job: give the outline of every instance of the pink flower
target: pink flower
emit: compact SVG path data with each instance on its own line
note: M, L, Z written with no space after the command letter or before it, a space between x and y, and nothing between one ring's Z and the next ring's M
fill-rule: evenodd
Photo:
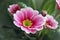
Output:
M53 16L48 15L47 14L46 19L45 27L51 29L56 29L58 27L58 23L53 17Z
M22 30L29 34L30 33L34 34L38 31L43 29L43 24L44 26L45 21L42 15L39 15L39 12L36 10L31 9L33 8L27 7L26 8L22 8L22 9L17 11L16 14L12 15L14 16L14 20L13 23L18 27L22 29L20 30Z
M20 6L17 4L12 4L14 5L10 5L8 9L8 11L12 14L16 13L17 10L20 10Z
M60 10L60 0L56 0L58 9Z

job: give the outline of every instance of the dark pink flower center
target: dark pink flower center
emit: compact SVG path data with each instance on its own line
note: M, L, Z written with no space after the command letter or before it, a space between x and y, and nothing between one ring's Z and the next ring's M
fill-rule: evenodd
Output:
M48 25L52 26L52 25L51 21L46 21L46 25Z

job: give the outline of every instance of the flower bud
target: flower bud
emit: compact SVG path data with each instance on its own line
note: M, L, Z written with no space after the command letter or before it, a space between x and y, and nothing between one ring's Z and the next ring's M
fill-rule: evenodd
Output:
M17 4L12 4L14 5L10 5L8 9L8 11L12 14L16 13L17 10L20 10L20 6Z
M43 10L41 14L43 14L41 15L45 17L47 13L47 11Z

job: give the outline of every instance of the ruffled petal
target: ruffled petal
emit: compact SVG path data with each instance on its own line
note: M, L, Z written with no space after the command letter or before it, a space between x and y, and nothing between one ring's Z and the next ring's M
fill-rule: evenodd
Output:
M30 33L29 29L28 29L23 26L21 26L21 30L25 31L28 35Z
M45 21L42 15L38 15L36 16L31 20L35 23L33 24L38 26L39 24L41 26L45 24Z
M20 28L21 24L15 21L12 22L16 25L16 26Z
M38 31L37 30L33 28L29 28L30 33L34 34Z

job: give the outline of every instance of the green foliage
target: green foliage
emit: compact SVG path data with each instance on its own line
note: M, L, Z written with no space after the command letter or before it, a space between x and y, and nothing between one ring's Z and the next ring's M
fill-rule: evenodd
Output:
M55 0L0 0L0 40L37 40L36 38L38 37L36 37L37 35L32 35L32 34L28 35L28 36L24 34L24 32L22 30L20 30L20 28L18 28L13 24L13 19L11 19L10 15L9 15L9 13L7 9L9 7L9 5L14 4L15 3L23 2L23 3L21 3L22 6L26 6L27 5L27 6L31 6L32 8L34 8L34 9L38 9L39 11L42 11L42 10L47 10L48 14L54 15L55 19L59 22L59 28L57 30L51 30L51 31L50 30L48 31L48 30L45 30L43 31L45 33L45 35L43 35L43 39L42 40L60 40L60 16L59 16L60 15L60 10L57 10L56 3ZM31 38L29 39L28 36L30 36ZM24 4L25 3L25 4ZM44 31L45 31L45 32ZM27 37L26 36L27 36Z
M51 1L47 0L41 7L41 10L47 10L48 14L52 14L53 10L54 11L56 3L55 4L55 0L49 0Z

